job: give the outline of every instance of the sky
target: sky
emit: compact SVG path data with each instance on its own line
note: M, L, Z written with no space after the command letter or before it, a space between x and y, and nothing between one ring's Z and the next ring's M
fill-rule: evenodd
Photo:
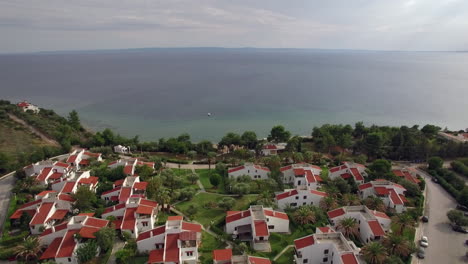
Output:
M348 49L375 50L468 50L468 0L462 0L195 0L0 0L0 53L70 50L118 49L156 47L238 47Z

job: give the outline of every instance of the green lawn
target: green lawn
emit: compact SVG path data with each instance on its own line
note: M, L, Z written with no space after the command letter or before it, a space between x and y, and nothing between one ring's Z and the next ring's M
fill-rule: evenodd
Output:
M177 209L185 213L187 209L190 205L194 205L198 211L194 216L194 220L202 224L207 228L210 224L212 220L216 223L221 221L225 218L226 214L224 210L219 208L204 208L205 203L212 201L213 202L217 202L224 196L220 194L210 193L199 193L190 201L182 202L176 205ZM255 201L258 195L246 195L241 198L236 198L236 202L232 210L244 210L248 208L251 202Z
M212 256L212 251L216 249L223 249L226 247L226 243L225 243L209 234L204 231L203 230L202 237L202 243L200 249L199 247L200 259L201 263L206 264L211 264L213 263Z
M293 263L294 257L294 248L289 248L282 256L275 261L272 262L275 264L288 264Z
M148 257L150 256L136 256L138 257L134 257L127 263L132 264L146 264L148 260Z
M175 175L180 176L183 180L183 187L190 187L196 190L198 190L200 189L198 185L196 183L192 184L192 182L187 179L187 176L192 173L192 171L188 169L173 169L175 168L171 169Z
M202 184L206 190L210 190L210 191L214 190L214 186L210 183L209 179L210 175L210 170L206 169L200 169L196 170L196 172L199 176L200 180ZM215 173L212 169L211 173Z

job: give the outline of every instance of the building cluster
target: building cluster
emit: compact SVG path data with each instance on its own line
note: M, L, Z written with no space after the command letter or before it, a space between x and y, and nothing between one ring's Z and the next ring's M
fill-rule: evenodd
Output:
M36 114L38 114L40 112L40 108L37 106L30 103L26 101L22 101L22 102L17 103L17 106L22 110L25 112L27 111L31 111Z

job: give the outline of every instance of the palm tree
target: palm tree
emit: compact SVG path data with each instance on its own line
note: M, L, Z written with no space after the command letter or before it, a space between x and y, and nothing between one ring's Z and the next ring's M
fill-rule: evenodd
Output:
M390 234L389 236L385 237L382 243L387 249L389 254L392 255L396 255L401 257L405 257L409 256L412 252L412 248L410 242L406 239L403 236L394 234Z
M166 208L168 212L170 209L170 205L171 197L169 189L165 188L166 187L161 187L157 193L154 195L156 196L155 199L162 207L162 209L164 209ZM164 206L167 205L166 207Z
M347 217L340 220L337 226L337 229L341 231L343 235L347 237L348 238L351 236L355 237L359 235L359 229L358 231L359 225L355 218Z
M211 172L211 164L213 160L213 158L217 157L216 156L216 153L214 152L208 152L207 155L208 159L209 169Z
M316 216L314 211L310 209L311 208L307 206L303 206L299 208L293 213L293 217L296 223L303 225L316 222Z
M354 206L362 204L358 196L354 194L348 193L344 194L343 193L341 201L343 206Z
M338 205L335 198L331 197L324 197L324 198L320 200L319 207L325 211L329 211L337 208L338 206Z
M400 235L402 235L405 229L416 226L415 225L415 222L413 218L410 215L406 214L400 214L393 217L392 222L399 226L398 233Z
M24 240L20 245L16 246L15 251L16 256L21 259L28 261L37 259L41 251L41 247L37 236L29 236L24 239Z
M330 197L336 199L337 199L340 194L340 192L338 188L336 186L332 185L328 185L325 190L328 195L328 197Z
M369 264L382 264L386 260L388 255L385 248L381 243L377 242L371 242L367 244L362 248L361 253L362 254L365 261Z
M379 198L374 196L370 196L364 200L364 205L366 205L369 209L374 210L381 211L385 211L386 207L382 200Z

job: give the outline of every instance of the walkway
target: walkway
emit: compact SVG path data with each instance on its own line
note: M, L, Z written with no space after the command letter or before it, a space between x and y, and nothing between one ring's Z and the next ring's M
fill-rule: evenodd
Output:
M294 247L294 245L289 245L286 247L278 254L273 258L273 261L275 261L280 257L290 248Z
M199 193L202 192L206 192L206 191L200 180L198 178L197 182L197 186L198 185L200 189ZM197 173L195 172L195 168L193 162L193 161L188 165L192 165L191 166L192 173Z
M120 250L125 246L125 242L119 239L117 239L113 246L111 255L107 263L110 264L115 264L116 262L116 258L115 253Z

